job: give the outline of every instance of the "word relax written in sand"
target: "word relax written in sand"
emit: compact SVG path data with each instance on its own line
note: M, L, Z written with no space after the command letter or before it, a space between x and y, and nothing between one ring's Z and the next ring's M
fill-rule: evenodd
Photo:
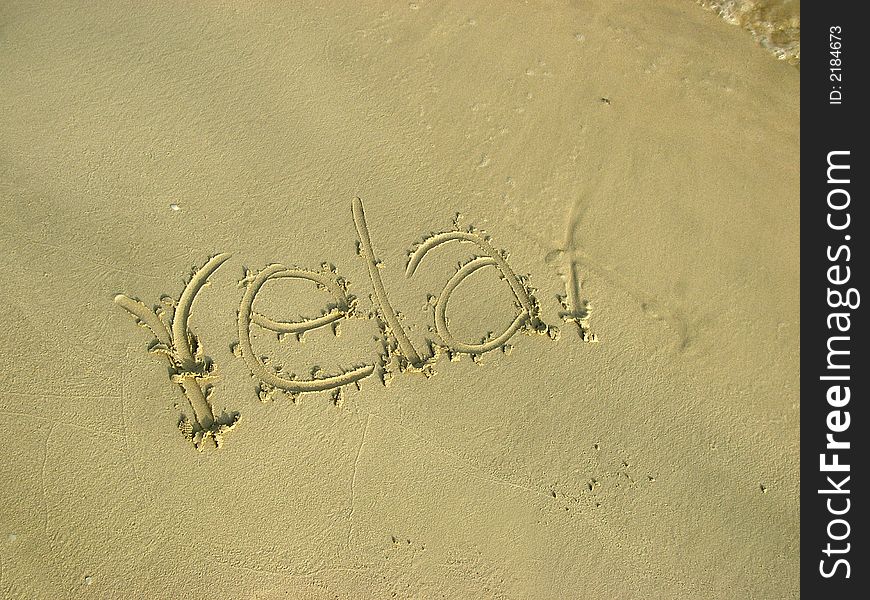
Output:
M382 265L375 257L361 200L356 197L353 202L353 219L359 238L358 254L364 258L372 284L374 312L368 315L358 313L356 298L349 294L347 282L326 264L318 271L272 264L257 272L249 272L240 283L245 289L238 312L238 343L233 345L234 353L242 358L259 384L259 397L264 401L273 397L278 389L290 395L295 402L301 393L331 391L334 403L341 404L343 389L377 373L385 386L394 372L416 371L428 377L434 374L433 366L442 353L454 360L467 353L476 362L483 354L497 349L506 350L508 341L519 332L548 335L556 340L559 330L543 323L539 316L539 306L526 277L517 275L507 262L507 253L493 247L488 236L473 227L463 230L457 228L429 236L410 253L405 276L412 277L428 252L448 242L462 242L474 245L478 255L460 266L444 286L439 296L428 297L434 316L434 329L440 341L430 343L429 356L423 359L408 336L390 302L379 272ZM154 309L124 294L117 295L113 301L134 316L155 337L148 350L169 360L171 381L180 386L192 409L193 418L181 417L178 428L200 451L208 439L220 448L224 434L238 424L239 413L214 415L211 399L216 370L188 323L194 301L213 273L231 256L221 252L194 272L177 301L165 295ZM307 380L271 367L268 360L257 353L252 344L251 331L253 325L278 334L279 339L291 334L300 339L305 332L329 326L337 336L339 321L349 318L376 318L381 330L383 352L378 363L366 364L335 374L324 374L318 370ZM491 333L483 341L472 343L459 340L452 334L447 316L447 306L452 294L468 276L485 267L495 268L512 292L517 313L508 327L498 335ZM253 310L255 299L266 282L278 279L307 280L332 296L332 302L320 317L296 321L277 321ZM587 329L588 306L570 307L566 296L562 301L564 312L562 318L577 325L584 340L593 340Z

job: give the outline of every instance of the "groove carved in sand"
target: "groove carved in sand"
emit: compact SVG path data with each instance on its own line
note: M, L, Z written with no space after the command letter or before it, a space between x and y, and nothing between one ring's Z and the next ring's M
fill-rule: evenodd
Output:
M402 357L413 367L421 367L422 360L408 337L388 299L384 285L379 272L379 262L375 257L361 199L356 196L353 200L353 217L360 242L360 253L366 261L371 281L379 307L379 313L385 323L386 329L385 334L394 336Z
M581 258L588 262L588 258L582 250L578 238L578 234L583 216L588 208L587 204L576 203L571 206L563 247L550 252L545 259L548 263L562 262L562 266L560 274L565 282L566 291L564 295L557 297L563 310L560 315L564 322L575 325L581 338L585 342L593 343L598 341L597 337L591 330L589 324L592 306L589 301L581 298L581 289L582 285L579 273Z
M504 347L508 340L519 331L527 331L549 335L555 338L558 334L558 330L543 323L539 316L539 307L534 295L524 279L517 276L506 260L506 252L498 250L492 246L488 237L472 227L466 231L458 230L445 231L428 237L412 253L406 269L406 277L412 277L425 256L432 250L451 241L464 242L474 244L485 255L475 257L460 267L448 281L434 304L435 320L435 328L448 353L465 353L477 357L494 349ZM511 324L500 335L493 335L480 343L468 343L457 340L450 331L446 313L449 299L458 286L468 277L483 267L492 267L497 269L501 278L507 283L513 293L518 312Z
M429 236L410 253L405 277L413 276L424 258L433 250L452 241L474 246L477 255L463 265L450 277L437 298L430 296L430 305L434 310L434 330L442 343L430 342L431 354L423 359L414 347L389 299L379 272L382 264L376 259L361 199L354 198L352 208L353 221L359 236L359 253L366 262L373 289L374 315L381 329L384 352L379 363L357 366L336 374L324 375L317 370L307 379L271 367L269 359L256 354L252 339L253 325L277 333L279 337L294 335L299 339L308 331L330 326L337 336L339 322L346 318L372 318L355 312L356 298L348 294L346 281L327 265L318 271L272 264L257 272L249 272L240 283L245 289L238 311L237 326L239 340L234 349L260 384L260 399L267 399L278 389L295 398L301 393L331 391L336 405L340 405L344 386L356 385L379 369L385 386L398 361L398 371L415 371L431 377L434 373L434 365L443 353L454 359L465 353L477 362L481 355L496 349L508 350L507 342L518 332L545 334L556 340L560 331L540 319L540 308L526 276L518 275L507 262L507 253L494 247L486 234L472 227L462 230L457 227ZM155 338L149 348L151 352L165 356L171 364L170 379L181 387L193 411L193 421L184 416L178 426L200 451L208 438L220 447L225 433L236 425L239 413L215 418L210 399L215 370L188 324L193 303L208 279L231 255L223 253L215 256L193 274L177 301L164 296L163 306L152 310L139 301L119 293L113 301L137 318L137 323L149 329ZM500 334L490 334L480 342L458 340L451 331L447 311L451 295L469 276L486 267L494 268L513 294L516 312L510 325ZM331 302L319 317L295 321L279 321L255 311L255 301L266 282L280 279L306 280L331 295ZM576 286L576 274L572 270L568 293ZM583 317L572 312L571 319L583 326ZM576 290L569 300L575 303Z
M200 450L204 449L205 441L209 439L219 448L222 443L224 434L236 426L239 418L239 413L225 414L216 419L210 399L213 389L211 383L217 376L213 363L205 357L197 336L189 329L189 320L192 307L197 295L208 282L208 277L230 258L230 254L222 253L213 257L202 267L195 271L185 287L178 301L166 296L161 299L163 306L152 310L140 301L121 294L115 295L114 302L137 318L137 324L144 326L154 335L155 339L148 348L151 353L165 356L171 365L170 380L180 386L193 411L193 421L183 415L178 425L183 434Z
M337 375L323 376L306 380L297 378L293 375L284 375L268 367L253 349L251 338L252 323L279 334L295 334L299 337L305 332L329 325L336 327L339 320L353 315L355 300L347 294L346 284L328 269L321 272L295 268L288 268L278 264L272 264L245 280L246 290L241 303L238 316L239 352L254 376L258 378L265 386L280 389L293 395L308 392L338 390L346 385L355 383L372 374L375 365L364 365ZM258 293L267 281L281 278L300 279L312 282L332 295L334 303L325 314L317 318L293 322L276 321L254 311L253 305Z

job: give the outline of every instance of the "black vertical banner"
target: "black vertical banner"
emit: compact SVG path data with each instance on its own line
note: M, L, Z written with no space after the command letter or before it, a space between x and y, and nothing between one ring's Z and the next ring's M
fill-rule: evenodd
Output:
M869 434L867 404L870 367L867 358L868 335L864 307L868 268L866 236L869 229L866 193L870 169L863 132L867 127L868 94L862 2L808 2L803 5L801 40L801 501L801 591L804 598L865 599L870 591L870 561L867 550L870 538L865 526L868 494L867 443Z

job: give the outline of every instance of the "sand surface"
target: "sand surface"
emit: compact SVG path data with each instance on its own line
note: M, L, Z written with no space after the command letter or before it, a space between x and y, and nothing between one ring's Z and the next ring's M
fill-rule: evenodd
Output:
M5 598L535 598L794 598L798 596L799 71L757 45L747 33L687 0L646 3L602 0L565 3L418 2L302 5L183 3L3 3L0 7L0 304L0 410L5 432L0 457L0 588ZM409 277L409 254L434 233L436 243ZM153 316L152 330L136 325L135 311Z

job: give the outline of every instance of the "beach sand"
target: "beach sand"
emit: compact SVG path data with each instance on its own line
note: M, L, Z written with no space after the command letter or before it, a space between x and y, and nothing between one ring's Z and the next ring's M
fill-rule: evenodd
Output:
M799 71L755 43L751 36L689 0L648 3L598 0L566 3L417 2L303 5L180 3L5 3L0 10L0 172L3 329L0 333L0 412L5 428L0 464L0 588L5 598L672 598L798 598L799 528ZM321 316L332 322L297 337L268 329ZM406 271L411 254L425 239L447 240L424 255L413 275ZM160 334L138 325L131 312L144 311Z

